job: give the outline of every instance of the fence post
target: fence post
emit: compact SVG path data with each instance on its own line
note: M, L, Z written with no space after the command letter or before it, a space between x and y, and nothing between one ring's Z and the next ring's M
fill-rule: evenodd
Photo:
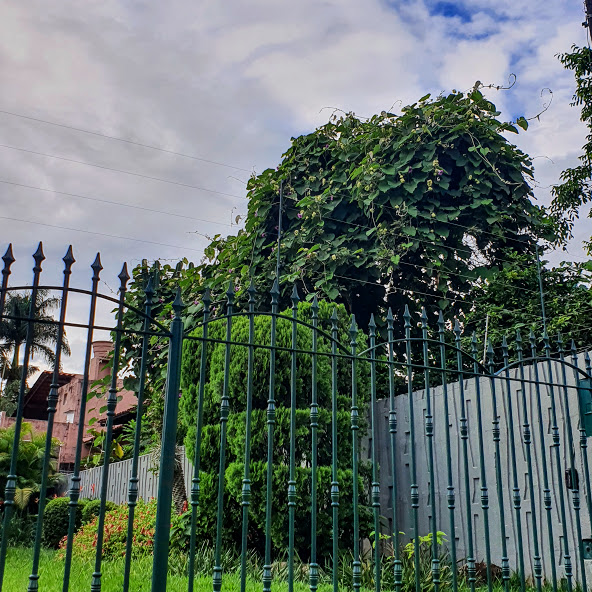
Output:
M152 592L161 592L165 590L167 581L171 510L178 412L183 336L183 323L180 316L183 306L179 289L173 305L175 316L171 324L167 381L165 400L165 409L159 469L159 479L157 501L156 527L154 541L154 548L152 582Z

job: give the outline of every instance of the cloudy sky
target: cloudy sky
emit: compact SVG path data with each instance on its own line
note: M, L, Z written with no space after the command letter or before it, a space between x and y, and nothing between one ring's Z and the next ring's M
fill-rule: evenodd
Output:
M40 239L45 244L45 282L60 281L60 259L71 242L77 259L73 284L88 286L89 266L98 250L105 265L103 291L116 290L118 273L124 260L133 265L144 259L200 259L208 235L232 232L231 221L246 210L245 184L250 174L277 165L292 136L308 132L328 119L331 107L366 115L407 104L426 94L468 89L476 82L504 85L512 73L518 80L510 91L487 91L507 120L536 115L554 92L551 107L515 142L536 159L537 197L544 204L561 170L575 163L586 134L577 109L568 106L574 85L572 75L562 69L555 54L586 42L582 3L563 0L460 0L452 3L433 0L309 0L193 1L145 2L134 0L87 2L61 0L6 1L0 9L0 72L3 90L0 100L0 249L12 241L17 258L15 282L30 281L31 255ZM552 260L584 258L580 242L590 234L584 215L567 253L553 254ZM73 302L73 318L83 316L83 302Z

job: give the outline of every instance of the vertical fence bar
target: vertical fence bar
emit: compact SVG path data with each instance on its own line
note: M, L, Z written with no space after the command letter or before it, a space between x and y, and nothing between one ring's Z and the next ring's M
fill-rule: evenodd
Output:
M590 524L592 529L592 491L590 488L589 477L587 474L587 481L586 485L587 489L586 497L586 501L588 509ZM587 350L584 354L585 368L586 373L589 379L592 379L592 370L590 356ZM587 456L587 439L586 437L585 447L582 443L582 434L581 439L582 455L585 455L586 461L586 468L588 463ZM586 435L584 431L584 438Z
M299 299L298 292L295 284L291 295L292 305L292 340L291 363L291 385L290 408L290 440L289 463L289 476L287 497L288 501L289 525L288 572L288 586L289 592L293 592L294 586L294 562L295 540L295 514L297 499L295 465L296 432L297 376L297 359L296 355L297 343L297 323L296 323Z
M248 531L249 511L251 496L251 486L250 473L252 417L253 379L254 349L254 326L255 300L256 290L252 280L247 290L249 297L248 302L249 312L248 316L249 326L248 358L247 379L246 413L245 422L245 438L244 469L241 492L242 516L241 568L240 574L241 582L241 592L246 592L247 564L246 565L248 546Z
M222 584L222 569L221 562L224 503L224 492L226 461L227 428L229 412L229 392L231 347L233 306L235 296L234 285L231 280L227 292L227 307L226 311L227 317L225 351L224 375L220 408L220 425L221 429L220 438L219 472L218 481L217 508L215 553L213 573L213 592L220 592Z
M476 333L473 333L471 344L471 349L473 360L473 371L475 375L475 384L477 420L477 427L480 467L481 497L481 506L483 514L486 567L488 592L492 592L493 587L491 569L491 547L489 521L489 496L485 463L484 441L483 434L483 425L480 376L478 360L477 341Z
M590 476L589 463L587 449L587 437L580 417L580 445L582 461L584 469L585 484L586 488L585 495L585 501L588 513L588 517L591 528L592 526L592 506L590 496ZM577 369L578 363L578 357L575 343L573 339L571 342L571 352L572 362L574 366L573 371L576 386L580 377Z
M536 517L536 509L532 461L531 440L531 435L526 394L526 386L524 372L522 341L519 329L516 334L516 344L519 366L523 413L523 441L526 454L529 496L531 508L531 517L534 557L533 555L534 573L536 583L537 591L541 592L542 588L542 573L541 556L539 546L538 527Z
M468 555L466 559L468 580L471 592L474 592L476 580L476 570L473 543L473 530L470 487L470 479L468 457L468 422L464 386L464 379L460 338L461 332L460 325L457 318L454 327L457 364L457 369L459 385L460 399L460 435L462 443L462 457L465 487L465 504L467 531L467 551Z
M113 433L113 423L117 401L117 388L123 316L126 290L129 277L125 263L119 276L120 282L120 294L117 317L117 330L115 340L113 358L113 365L111 373L111 382L107 399L107 416L104 451L104 461L102 471L102 479L100 497L100 508L97 526L97 539L96 544L95 567L92 577L91 586L91 592L101 592L101 579L102 551L104 536L104 530L110 461Z
M525 592L525 578L524 557L522 527L521 514L521 496L518 482L516 452L514 425L514 414L512 404L511 387L510 376L508 367L509 363L509 356L507 340L504 334L502 342L502 349L505 371L505 383L506 398L508 409L508 433L511 457L513 489L513 493L512 497L516 520L518 556L521 592Z
M545 356L547 363L549 390L551 405L552 437L557 475L557 480L559 493L560 513L560 519L562 527L563 549L563 561L567 587L568 592L572 592L573 584L572 580L573 576L571 557L569 549L566 514L562 467L560 453L560 437L557 418L555 395L555 391L553 387L553 372L549 338L547 332L544 330L543 337Z
M428 345L428 321L426 309L422 307L421 319L424 380L424 390L426 401L426 411L424 420L425 424L425 436L427 440L429 487L429 492L432 509L430 521L431 522L432 544L432 565L431 569L434 588L434 592L438 592L440 585L440 566L437 523L436 494L435 486L436 476L434 466L434 452L433 448L434 434L434 421L432 407L432 393L430 387L429 352Z
M73 547L73 539L76 527L78 504L80 493L80 470L85 424L87 399L89 384L89 371L92 352L92 346L100 273L103 268L100 259L98 252L91 268L93 272L91 283L91 292L87 330L84 369L81 390L81 395L76 442L74 469L68 494L69 498L68 510L69 514L68 531L64 565L63 592L68 592L71 571Z
M35 264L33 268L33 282L31 287L23 365L22 365L16 417L15 422L15 433L11 452L9 472L5 488L4 503L4 512L2 528L2 533L6 533L14 510L14 499L16 491L16 483L17 477L16 473L21 430L24 411L24 399L31 349L34 333L34 320L40 276L42 270L41 265L45 258L41 241L33 257ZM2 589L7 550L7 536L2 536L0 547L0 592ZM18 358L15 363L18 365Z
M394 320L391 308L389 307L387 317L388 354L389 370L389 423L391 468L392 486L391 501L392 511L392 536L394 560L393 564L394 584L396 592L400 592L402 587L402 564L400 556L400 544L397 512L398 508L397 499L398 492L397 475L397 460L396 456L397 452L396 442L397 422L395 403L394 362Z
M538 368L538 360L536 344L536 338L534 332L531 330L529 337L531 349L531 356L533 360L532 368L533 367L537 408L537 416L539 427L539 435L541 451L541 459L543 482L543 501L547 519L548 540L551 568L552 586L553 592L557 592L557 571L555 563L555 556L553 528L551 492L549 486L544 426L544 420L541 401L540 382Z
M580 503L579 488L577 474L575 467L575 449L571 421L569 401L564 353L563 342L561 334L558 334L557 343L562 376L564 411L565 417L564 419L567 430L567 437L569 448L565 450L569 452L569 469L572 477L571 482L572 502L575 513L575 518L578 553L581 575L581 582L583 590L587 590L585 567L582 544L582 536L580 512Z
M39 566L43 520L47 491L47 482L49 475L51 453L53 445L53 431L57 400L58 400L59 376L61 361L61 357L64 339L64 329L72 265L75 261L71 245L63 259L64 264L62 294L60 306L59 320L57 328L58 332L55 349L55 357L51 383L47 401L47 410L48 414L45 446L40 489L39 494L38 513L33 554L33 564L31 573L29 577L28 592L34 592L39 589L38 583L39 577Z
M128 487L128 517L123 586L123 592L128 592L129 586L133 548L135 510L138 498L138 468L140 449L145 385L146 381L147 360L150 337L148 333L150 329L152 301L154 294L153 285L150 277L145 289L145 303L143 327L144 333L142 337L141 357L137 398L136 420L133 449L131 472Z
M10 269L15 260L12 249L12 244L9 245L5 253L2 257L4 264L2 271L2 283L0 289L0 316L2 316L4 311L5 298L6 298L9 277L11 273Z
M271 568L271 528L272 524L273 476L274 431L276 420L275 381L276 355L276 340L278 305L280 293L277 277L270 292L271 300L270 357L269 394L267 404L267 430L268 434L267 443L266 492L265 529L265 563L263 569L263 592L271 592L272 575Z
M339 523L338 519L339 501L338 458L338 403L337 399L338 393L337 347L338 333L338 318L336 310L334 308L331 318L331 334L332 338L331 343L331 394L332 408L331 415L332 447L331 460L332 464L331 471L332 476L331 487L332 527L332 580L333 592L338 592L339 550Z
M495 454L495 467L498 504L500 515L500 524L501 566L502 581L505 592L509 592L510 581L510 571L506 537L505 504L503 494L503 487L500 444L500 417L498 413L497 400L495 371L494 366L494 353L490 340L487 345L487 361L490 380L492 407L492 432Z
M441 310L438 319L438 331L440 355L444 410L445 439L446 453L447 481L447 505L449 512L450 536L450 551L452 570L452 586L453 592L457 592L458 588L457 556L456 551L455 501L455 491L453 479L450 428L449 401L448 393L447 378L446 344L445 341L445 321Z
M359 529L359 486L358 482L359 470L358 445L359 415L359 411L357 403L357 338L358 330L356 320L353 314L350 328L351 362L351 422L352 444L352 491L353 523L353 549L352 580L354 592L360 591L361 585L360 537Z
M160 592L166 590L168 570L168 559L172 500L173 478L175 459L181 364L183 341L183 323L181 316L183 305L179 288L172 306L174 314L170 329L171 331L166 385L165 402L159 471L156 523L154 539L154 548L152 582L152 592Z
M197 525L197 513L199 504L200 484L201 452L201 441L203 421L204 393L205 389L207 366L207 355L209 320L211 299L209 287L207 288L202 299L203 305L203 323L202 342L200 358L200 374L198 390L198 410L196 428L195 448L193 462L193 473L191 491L191 524L188 575L188 592L193 592L194 586Z
M415 429L413 392L413 378L412 359L411 336L411 317L407 304L404 313L404 322L406 353L409 420L411 457L410 468L410 498L413 518L414 538L414 566L415 586L416 592L421 592L420 573L419 540L419 518L418 514L419 506L419 494L417 480Z
M372 470L372 480L371 499L373 511L374 525L374 571L375 591L380 592L381 586L381 559L380 516L380 485L378 471L378 462L376 452L376 444L378 433L378 428L376 420L376 331L376 324L372 313L369 324L369 332L371 383L371 401L370 405L371 425L371 448Z
M317 393L317 350L318 328L318 315L319 307L316 293L311 306L312 316L312 346L311 375L312 373L310 416L311 442L311 554L309 568L309 587L311 592L315 592L318 587L319 576L317 558L317 489L318 433L318 419L319 415Z

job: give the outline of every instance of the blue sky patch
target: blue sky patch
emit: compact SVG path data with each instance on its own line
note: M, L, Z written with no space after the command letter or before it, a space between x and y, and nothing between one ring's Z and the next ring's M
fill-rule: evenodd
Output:
M430 11L431 15L442 16L448 18L459 18L463 22L471 22L471 12L459 3L454 2L438 1L433 6Z

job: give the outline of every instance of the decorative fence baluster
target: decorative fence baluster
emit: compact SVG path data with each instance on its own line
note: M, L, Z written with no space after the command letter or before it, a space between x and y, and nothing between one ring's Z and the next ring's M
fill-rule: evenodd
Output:
M53 431L56 406L58 399L59 377L62 350L64 341L64 326L66 318L66 314L72 265L75 261L71 245L63 259L64 264L62 293L55 351L55 357L51 383L47 401L47 409L48 413L46 438L39 496L38 513L33 553L33 564L31 573L29 577L28 592L34 592L38 590L39 568L43 519L47 493L47 483L49 475L50 461L53 445Z
M380 592L381 586L381 563L380 559L381 553L380 526L380 487L378 471L378 462L376 453L377 429L377 424L375 416L376 410L376 324L372 313L369 324L369 332L371 383L371 401L370 405L371 425L370 431L371 439L372 476L371 495L371 501L373 510L374 526L374 569L375 591Z
M519 570L521 591L525 592L525 576L523 542L521 512L521 495L518 481L516 451L515 436L514 415L512 403L512 394L510 374L508 367L509 365L509 356L507 340L504 334L502 344L502 348L505 371L505 382L508 422L508 433L511 459L511 463L513 486L513 490L512 500L516 518L516 522Z
M227 292L227 307L226 312L227 318L225 352L224 375L220 408L220 423L221 429L220 444L218 486L215 553L213 573L213 592L220 592L222 584L222 568L221 564L223 519L224 513L224 492L226 461L227 428L229 412L229 392L231 347L233 306L235 295L234 285L231 280Z
M68 592L71 571L73 548L73 541L76 525L80 492L80 470L85 424L87 400L89 385L89 372L92 353L92 345L98 293L98 287L102 266L98 252L91 268L93 272L89 311L89 316L87 328L86 344L84 368L81 390L80 410L79 410L74 467L69 493L69 522L64 565L63 592Z
M332 517L332 578L333 592L338 592L339 550L339 521L338 517L339 503L338 458L338 369L337 347L338 343L338 318L336 310L334 308L331 318L331 334L332 338L331 343L331 396L332 405L331 414L332 447L331 456L331 495Z
M2 527L2 533L6 533L11 520L14 509L14 500L17 482L17 463L24 409L24 401L26 384L29 368L29 363L34 332L34 318L39 286L40 275L42 270L41 265L45 258L41 241L33 257L35 264L33 268L33 282L31 287L24 355L22 367L15 424L15 431L10 458L10 466L5 489L3 509L4 513ZM0 547L0 592L2 591L7 549L8 536L2 536Z
M432 507L431 518L430 518L432 538L432 580L434 587L434 592L438 592L440 585L440 566L438 536L437 521L437 514L436 491L435 486L436 476L434 468L434 452L433 448L434 432L434 421L432 407L432 393L430 387L429 352L428 347L428 320L425 307L423 306L421 316L423 360L424 370L424 390L426 402L425 427L425 436L427 440L429 487L430 502Z
M107 495L111 452L113 436L113 422L117 400L117 388L122 331L123 313L128 280L130 279L125 263L119 276L120 282L120 294L117 318L117 330L115 340L113 358L113 365L111 373L111 382L107 399L107 418L105 434L104 457L100 498L100 507L97 528L97 538L96 545L95 566L91 582L91 592L101 592L101 578L102 554Z
M295 465L296 431L296 416L297 394L296 382L297 380L297 356L296 352L297 346L297 317L299 298L296 286L294 286L291 297L292 303L292 340L291 363L291 384L290 407L290 441L289 464L289 476L287 497L288 501L289 523L288 571L288 582L289 592L293 592L294 582L295 527L295 514L297 499Z
M590 476L589 463L587 449L587 436L581 421L579 429L580 433L580 445L582 462L584 469L585 487L586 485L585 496L585 500L587 508L589 524L592 526L592 507L590 495ZM571 355L574 368L573 369L575 384L577 384L580 377L579 373L577 369L578 365L578 357L575 343L573 339L571 342Z
M149 278L145 291L144 315L139 382L137 396L136 423L135 428L131 470L128 488L128 519L125 558L123 588L123 592L128 592L130 578L133 548L135 510L138 498L138 464L140 452L142 423L144 410L144 394L146 382L147 360L150 343L149 333L151 321L151 312L154 293L152 279Z
M392 537L394 561L393 569L394 573L394 583L396 592L400 592L402 587L402 564L400 556L400 547L399 532L397 512L398 507L397 500L398 489L397 478L397 448L396 444L397 418L395 405L394 362L394 321L391 308L389 308L387 316L388 357L389 383L389 423L390 445L390 452L392 487L391 501L392 511Z
M457 359L457 373L460 397L460 434L462 445L462 457L465 486L465 501L466 521L467 552L468 556L466 557L468 581L471 592L475 591L476 573L475 560L473 542L473 531L471 501L470 488L470 479L468 457L468 421L466 407L464 384L464 378L462 362L462 355L460 347L460 341L461 331L458 319L456 319L454 328Z
M265 564L263 570L263 592L271 592L272 575L271 554L271 542L273 478L274 431L276 420L275 383L276 355L276 340L278 305L280 293L278 280L276 278L271 291L271 313L270 344L270 366L269 393L267 405L267 425L268 433L266 479L266 507L265 530Z
M199 505L200 483L201 453L201 442L203 421L204 396L207 368L208 331L209 327L210 306L211 302L210 290L207 288L202 299L203 307L203 314L202 335L200 359L200 368L198 392L198 412L196 426L195 448L193 462L193 472L191 492L191 526L189 555L188 578L188 592L193 592L195 572L195 561L196 547L197 513Z
M528 486L531 509L531 520L533 540L533 554L534 574L536 583L537 591L541 592L542 588L542 569L540 552L539 548L538 527L536 517L536 509L532 460L530 423L528 417L528 408L526 394L526 385L524 373L522 342L520 331L516 332L516 347L518 358L520 378L520 383L523 412L523 441L526 454Z
M573 586L572 580L573 576L571 558L569 549L565 502L563 483L563 475L560 451L560 437L558 425L555 396L555 392L553 386L553 373L549 337L545 330L543 336L545 355L547 361L548 379L548 385L551 404L552 438L553 443L552 446L555 452L555 463L557 474L557 480L559 493L560 511L560 518L562 527L563 553L563 558L564 570L568 592L572 592Z
M488 591L491 592L493 584L491 570L491 549L489 519L489 496L485 466L485 460L483 430L483 426L480 375L479 366L477 359L478 354L477 349L477 339L475 333L473 333L471 344L471 351L473 359L473 366L477 414L477 429L480 465L481 499L481 504L483 515L486 569L487 573L487 583Z
M546 446L545 439L544 422L539 381L538 362L535 333L531 330L529 337L531 348L531 356L533 360L532 368L533 366L537 411L537 416L539 427L539 433L541 456L542 460L541 464L542 468L543 484L543 501L547 519L547 524L551 570L553 592L557 592L557 571L555 563L555 556L552 513L551 494L549 487Z
M311 554L309 568L309 587L311 592L315 592L318 587L319 576L317 558L317 489L318 419L319 415L317 395L317 361L318 315L319 307L317 298L315 294L311 307L312 315L312 333L311 388L310 423L311 435L311 545Z
M419 542L419 494L417 480L416 453L414 409L413 372L412 364L413 364L411 341L411 316L407 305L404 312L404 322L406 353L409 420L411 458L410 467L410 499L413 518L414 540L414 564L415 586L416 592L421 592L420 571Z
M449 512L450 536L450 550L452 570L452 584L453 592L457 592L458 588L458 579L456 545L455 504L455 490L453 478L450 427L449 398L447 384L447 367L446 354L445 331L445 324L442 312L440 310L438 321L438 330L442 381L444 412L445 438L446 454L447 480L447 505Z
M575 466L575 451L570 411L569 398L567 386L566 369L564 362L564 353L562 335L558 334L557 342L558 348L559 358L561 362L561 369L563 389L563 397L565 421L565 425L567 429L567 438L570 448L565 450L569 453L569 470L572 476L571 481L572 502L575 513L576 534L578 543L579 551L578 555L580 567L580 578L583 590L587 590L585 567L582 545L582 536L580 510L579 481Z
M352 444L352 494L353 518L354 522L353 527L353 547L352 580L354 592L358 591L361 587L360 535L359 530L359 486L358 482L359 470L358 444L359 440L358 436L359 424L359 411L357 403L357 341L358 327L353 314L349 332L351 340L351 422Z
M251 446L252 409L253 389L254 338L254 328L255 300L256 292L253 280L247 290L249 297L248 303L249 309L249 330L248 353L247 387L245 429L244 471L241 490L242 522L241 563L241 592L246 592L247 565L249 508L251 501L251 482L250 478Z
M500 419L498 413L496 387L496 379L494 369L494 353L490 340L487 346L487 359L490 378L490 383L492 402L492 432L495 451L495 466L498 506L500 514L500 542L502 555L501 560L501 570L502 580L505 592L509 592L510 568L507 548L506 533L505 501L503 495L503 487L500 444Z

